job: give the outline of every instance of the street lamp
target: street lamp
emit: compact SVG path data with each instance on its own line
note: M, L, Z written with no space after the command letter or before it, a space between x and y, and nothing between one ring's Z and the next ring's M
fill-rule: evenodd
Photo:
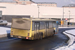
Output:
M38 19L39 17L39 5L38 7Z
M63 21L64 19L64 5L63 7Z
M70 4L69 6L69 23L70 21Z

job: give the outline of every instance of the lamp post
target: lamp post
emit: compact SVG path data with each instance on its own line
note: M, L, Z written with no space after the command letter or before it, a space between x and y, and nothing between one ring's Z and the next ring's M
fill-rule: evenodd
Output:
M39 17L39 5L38 7L38 19Z
M64 19L64 6L63 8L63 21Z
M70 4L69 6L69 23L70 21Z
M63 14L61 18L61 26L63 26L64 22L64 5L62 9L63 9Z

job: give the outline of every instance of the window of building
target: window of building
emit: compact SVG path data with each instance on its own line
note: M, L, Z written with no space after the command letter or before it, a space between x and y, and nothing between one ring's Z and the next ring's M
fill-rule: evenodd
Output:
M21 1L31 1L29 0L18 0Z
M22 2L23 5L25 5L25 2Z

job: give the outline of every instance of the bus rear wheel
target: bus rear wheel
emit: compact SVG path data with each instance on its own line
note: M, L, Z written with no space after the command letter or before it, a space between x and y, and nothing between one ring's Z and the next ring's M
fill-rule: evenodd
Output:
M43 36L43 33L40 33L40 38L38 39L42 40Z

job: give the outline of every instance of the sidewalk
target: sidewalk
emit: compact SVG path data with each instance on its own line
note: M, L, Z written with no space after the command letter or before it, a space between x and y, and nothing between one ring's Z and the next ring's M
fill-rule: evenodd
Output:
M70 25L68 26L59 26L59 28L75 28L75 25Z
M56 49L54 50L75 50L75 29L71 29L73 30L68 30L64 32L63 33L69 37L69 41L67 42L68 44L68 46L64 46Z

